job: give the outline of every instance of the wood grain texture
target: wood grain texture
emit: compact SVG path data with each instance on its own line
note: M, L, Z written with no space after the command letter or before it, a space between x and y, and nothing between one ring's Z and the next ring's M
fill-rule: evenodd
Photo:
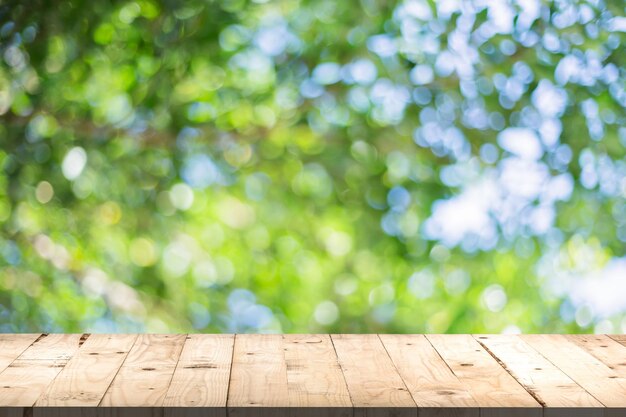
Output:
M90 335L74 334L43 334L27 349L19 356L18 360L58 360L66 363L87 339Z
M498 416L542 416L542 409L540 404L470 335L428 335L426 336L453 372L468 388L481 409L481 416L493 417Z
M610 338L623 345L626 346L626 335L609 335Z
M544 417L579 416L602 417L604 413L604 407L601 403L539 353L517 336L501 335L476 335L477 340L495 357L500 361L501 365L519 381L528 392L532 393L539 402L546 407L544 411Z
M0 404L4 407L31 407L63 368L68 361L80 346L82 335L76 334L69 335L42 335L34 342L0 374Z
M342 417L536 417L626 417L626 337L619 335L318 335L0 335L0 417Z
M40 334L0 334L0 373L5 369L36 340L40 337Z
M625 346L605 335L567 335L567 339L581 347L606 365L621 377L626 377L626 346Z
M388 355L378 335L331 335L355 410L355 415L366 416L416 416L416 406L406 386Z
M186 340L164 402L164 406L167 407L166 417L188 416L192 410L204 416L225 416L230 373L233 353L234 335L188 335ZM186 406L189 410L179 409Z
M380 337L389 355L418 407L420 416L441 416L477 417L479 413L478 405L472 396L467 386L458 379L424 335L385 335L381 334Z
M131 350L101 402L102 406L112 406L125 407L130 406L161 407L166 396L186 335L162 335L150 334L138 336Z
M248 416L285 416L289 414L289 408L287 373L283 347L282 335L236 335L235 339L228 400L228 414L233 417Z
M96 407L102 399L136 339L137 335L91 335L49 386L46 391L37 401L35 405L39 407L49 406Z
M520 337L598 400L608 407L623 408L623 415L626 415L626 380L581 347L571 342L565 335L522 335Z
M352 404L345 380L329 335L283 335L283 342L287 376L290 416L295 417L306 415L314 416L323 414L327 416L346 417L352 416Z

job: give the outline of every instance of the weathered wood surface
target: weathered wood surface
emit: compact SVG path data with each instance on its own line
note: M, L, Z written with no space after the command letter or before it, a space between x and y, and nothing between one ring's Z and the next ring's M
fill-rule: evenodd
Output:
M266 417L500 417L566 417L626 417L626 335L306 335L178 335L0 334L0 417Z

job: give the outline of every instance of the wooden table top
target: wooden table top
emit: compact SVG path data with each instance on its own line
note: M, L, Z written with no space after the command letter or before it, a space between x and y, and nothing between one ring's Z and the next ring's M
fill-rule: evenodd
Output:
M626 416L626 336L622 335L359 335L202 335L0 334L0 417L35 416L169 416L173 417L194 416L359 416L376 417L391 416Z

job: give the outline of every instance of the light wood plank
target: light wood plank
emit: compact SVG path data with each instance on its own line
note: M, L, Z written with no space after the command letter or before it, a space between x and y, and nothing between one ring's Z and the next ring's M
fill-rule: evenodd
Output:
M626 337L621 335L528 335L524 336L484 335L240 335L142 335L0 335L0 417L225 417L229 411L230 417L300 417L405 416L434 417L473 416L626 417L626 345Z
M20 355L19 360L61 360L67 362L73 355L88 337L88 335L76 334L44 334L26 350Z
M287 373L289 405L292 417L325 415L329 416L344 417L352 416L352 402L331 340L329 335L283 335L283 340Z
M82 335L78 334L61 335L57 334L43 335L29 347L0 374L0 405L7 407L31 407L63 368L68 361L80 347Z
M626 334L621 334L617 335L609 335L610 338L623 345L626 346Z
M347 385L355 410L355 415L374 416L417 416L417 407L378 336L371 334L365 335L335 335L331 336Z
M38 400L35 405L39 407L50 406L60 407L65 406L76 406L94 407L98 405L126 357L137 337L136 335L111 335L97 334L89 337L78 352L73 356L45 392Z
M624 407L626 403L626 379L622 378L616 373L592 355L568 340L564 335L522 335L520 337L597 399L608 407Z
M420 417L427 416L450 416L477 417L479 413L478 405L471 395L466 385L461 382L443 360L424 335L401 335L381 334L380 337L390 357L406 385L418 407Z
M578 345L602 362L620 376L626 378L626 347L606 335L567 335L568 340Z
M186 337L185 335L166 335L148 334L139 336L103 398L100 406L109 406L124 407L128 406L139 407L158 407L162 406L180 354Z
M179 407L191 407L190 410L206 417L211 416L225 416L230 372L233 353L234 335L188 335L175 372L164 402L164 406L168 407L165 413L166 417L174 417L181 415ZM185 416L191 415L186 410Z
M497 362L471 335L458 335L430 335L426 336L443 359L457 376L469 389L473 397L481 408L481 417L510 416L542 416L541 405L503 368Z
M0 334L0 372L7 368L13 361L41 336L41 334Z
M541 403L545 406L544 417L570 416L591 417L600 417L604 415L604 406L596 399L560 370L520 338L514 335L476 335L477 340L494 356L498 358L503 367L521 383Z
M228 415L233 417L246 416L284 416L288 415L289 400L288 395L287 370L284 356L282 335L261 335L237 334L235 340L228 399Z

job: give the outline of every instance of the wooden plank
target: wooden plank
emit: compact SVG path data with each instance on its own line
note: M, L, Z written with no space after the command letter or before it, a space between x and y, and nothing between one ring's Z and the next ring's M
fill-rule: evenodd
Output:
M609 335L610 338L623 345L626 346L626 334L623 334L619 335Z
M626 415L626 379L621 377L595 357L567 339L567 337L560 335L523 335L519 336L535 349L607 407L617 408L606 415Z
M228 407L228 415L232 417L247 416L269 417L274 416L288 416L289 410L287 372L281 335L259 335L237 334L235 338L233 358L227 403Z
M331 336L347 385L355 410L355 415L364 416L417 416L417 407L378 336L370 334L365 335L335 335Z
M74 407L81 406L97 406L100 402L131 348L137 337L136 335L99 335L90 335L79 351L70 360L41 397L35 403L35 407L56 406L54 407L70 406Z
M13 361L41 336L41 334L0 334L0 372L7 368Z
M542 410L541 405L503 368L499 364L471 335L462 335L426 335L428 339L451 369L468 388L481 409L481 417L510 416L542 416Z
M161 407L166 396L186 335L166 335L148 334L139 336L103 398L99 406L109 407L113 406L120 407Z
M341 417L352 417L352 404L343 374L339 365L335 350L329 335L283 335L283 340L287 377L290 412L291 417L309 416L313 417L318 415Z
M567 339L581 347L606 365L620 376L626 378L626 347L606 335L567 335Z
M592 417L599 417L604 416L604 406L596 399L560 370L516 335L476 335L477 339L492 355L498 359L503 367L514 377L545 407L544 412L545 417L569 416Z
M60 360L66 363L73 355L76 351L88 337L88 335L76 334L43 334L41 337L19 356L18 360Z
M226 416L226 407L234 341L234 335L188 335L164 402L166 417L189 416L191 411L204 416ZM188 407L189 409L182 415L180 407Z
M0 417L226 417L304 417L403 416L422 417L563 416L626 417L626 345L626 338L619 335L527 335L523 336L487 335L237 335L90 335L0 335Z
M397 335L381 334L380 337L390 357L407 387L419 409L419 416L439 416L478 417L479 413L478 404L471 395L466 385L462 383L443 360L424 335Z
M77 350L82 342L82 335L78 334L61 335L57 334L43 335L29 347L0 374L0 404L5 407L31 407L54 379Z

